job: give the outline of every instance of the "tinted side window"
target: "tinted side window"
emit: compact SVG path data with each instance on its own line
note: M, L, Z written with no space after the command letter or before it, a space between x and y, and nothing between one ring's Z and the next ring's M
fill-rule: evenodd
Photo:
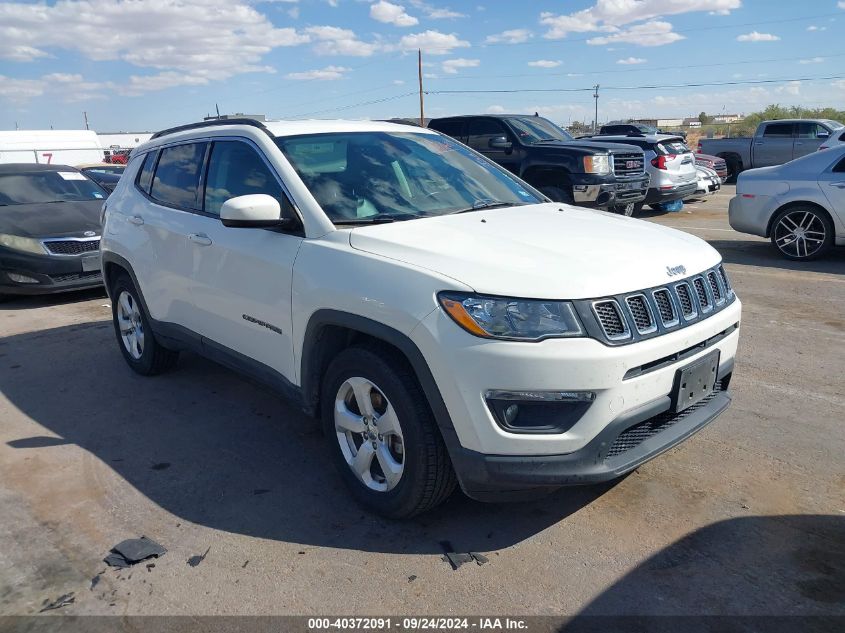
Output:
M470 120L468 127L468 144L474 149L481 152L490 152L491 150L489 143L491 139L507 135L506 129L502 123L493 119L483 118L479 118Z
M798 123L798 137L806 139L818 139L820 134L826 138L829 136L829 131L824 127L816 123L806 122Z
M208 213L219 215L221 207L226 200L238 196L256 194L267 194L278 200L282 208L282 216L293 217L293 212L290 202L273 174L254 149L245 143L237 141L221 141L213 143L205 189L204 210Z
M459 138L463 135L464 121L457 119L433 121L429 126L430 128L443 133L454 138Z
M763 134L765 137L782 138L791 138L793 134L793 123L774 123L772 124L768 124L765 129Z
M161 153L155 173L150 194L155 199L167 205L191 209L199 209L197 193L202 165L207 143L192 143L164 148Z
M845 173L845 158L843 158L833 169L832 171L836 173Z
M157 151L151 151L146 154L141 168L139 172L137 183L139 188L145 193L149 193L151 182L152 184L153 171L155 164L155 159L157 155Z

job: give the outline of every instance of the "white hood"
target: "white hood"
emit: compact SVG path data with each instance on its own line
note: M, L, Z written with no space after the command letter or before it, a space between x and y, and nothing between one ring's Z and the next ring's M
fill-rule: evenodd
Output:
M514 208L495 209L356 228L350 232L350 244L354 248L431 270L460 281L479 293L529 298L562 299L594 298L657 286L704 270L717 264L721 258L717 251L697 237L641 220L565 205L550 203ZM686 274L670 277L666 267L686 267Z

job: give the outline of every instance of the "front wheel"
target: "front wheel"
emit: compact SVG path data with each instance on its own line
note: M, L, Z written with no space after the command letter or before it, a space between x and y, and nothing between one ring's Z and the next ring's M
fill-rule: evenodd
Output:
M539 191L555 202L559 202L573 205L574 201L572 194L563 188L555 186L545 186L537 188L540 190Z
M354 347L343 351L332 361L324 378L321 396L321 408L323 428L336 464L352 495L363 505L377 514L391 518L406 518L424 512L445 500L455 488L456 480L445 446L422 391L412 371L399 356L383 350L364 347Z
M610 212L617 214L630 217L634 215L636 206L635 203L629 203L624 205L614 205L609 208Z
M771 235L771 242L785 258L798 261L808 261L822 256L833 245L833 226L828 216L819 209L809 206L796 206L781 210L773 220Z

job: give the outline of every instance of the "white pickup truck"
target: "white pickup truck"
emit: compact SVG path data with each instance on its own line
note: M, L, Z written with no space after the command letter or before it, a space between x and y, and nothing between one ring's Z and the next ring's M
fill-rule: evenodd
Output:
M745 169L780 165L818 150L823 143L835 132L844 128L843 124L837 121L822 119L768 120L760 123L753 137L741 137L718 139L700 139L696 153L712 155L722 158L727 162L728 178L734 178Z

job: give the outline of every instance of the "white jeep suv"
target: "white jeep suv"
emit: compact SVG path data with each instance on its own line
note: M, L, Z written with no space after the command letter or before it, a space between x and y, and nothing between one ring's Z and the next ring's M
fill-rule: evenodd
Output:
M402 517L422 512L447 498L457 483L473 499L497 499L616 478L687 438L727 408L741 309L715 250L697 237L642 221L550 202L522 181L460 143L434 131L389 123L308 121L258 123L247 119L192 124L160 132L133 152L123 177L104 207L102 257L119 348L130 367L147 376L172 367L180 350L192 350L275 386L321 422L341 474L358 500L383 516Z

